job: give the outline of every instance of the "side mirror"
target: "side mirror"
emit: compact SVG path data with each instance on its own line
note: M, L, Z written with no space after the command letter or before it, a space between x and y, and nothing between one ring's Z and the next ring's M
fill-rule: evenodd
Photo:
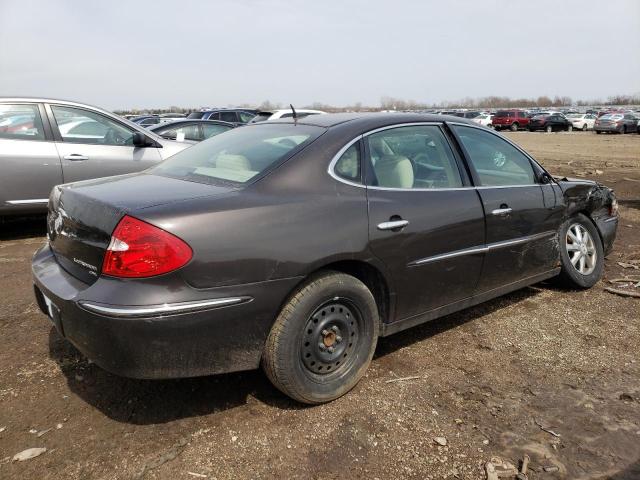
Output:
M542 172L544 173L540 174L540 183L545 184L549 184L553 183L553 179L552 179L551 175L546 172Z
M140 132L137 131L133 133L132 142L135 147L145 147L149 145L151 145L147 136Z

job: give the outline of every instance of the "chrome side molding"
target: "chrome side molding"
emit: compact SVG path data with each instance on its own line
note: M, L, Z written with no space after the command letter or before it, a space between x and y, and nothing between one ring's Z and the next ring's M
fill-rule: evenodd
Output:
M126 306L104 305L86 301L82 301L78 302L80 307L90 312L109 316L120 317L140 317L191 312L208 309L236 305L249 302L254 298L246 296L241 297L230 297L188 302L173 303L169 303L161 305L145 306Z
M528 242L543 239L557 234L557 231L546 231L540 233L513 239L465 249L450 252L420 259L411 262L406 266L412 267L460 256L482 253Z
M46 199L36 199L14 200L9 200L5 202L12 205L17 205L38 204L45 204L48 202L48 198Z

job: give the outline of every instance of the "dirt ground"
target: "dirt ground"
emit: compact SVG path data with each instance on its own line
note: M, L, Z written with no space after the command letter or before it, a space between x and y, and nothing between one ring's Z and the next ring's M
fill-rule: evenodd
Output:
M607 258L605 279L589 291L568 291L549 284L539 284L380 341L372 367L355 390L330 404L309 408L294 403L275 390L260 371L175 381L137 381L116 377L95 366L59 337L34 303L29 270L31 253L45 240L43 219L19 220L0 227L0 479L242 479L246 478L357 479L484 479L483 464L496 455L517 464L526 452L531 458L529 479L640 479L640 299L621 297L603 290L613 278L640 273L617 264L640 259L640 135L598 135L583 132L550 134L522 132L508 135L535 155L553 173L594 178L614 187L623 202L615 251ZM46 452L25 462L11 461L15 454L31 447L46 447ZM434 437L445 437L446 445L437 444Z

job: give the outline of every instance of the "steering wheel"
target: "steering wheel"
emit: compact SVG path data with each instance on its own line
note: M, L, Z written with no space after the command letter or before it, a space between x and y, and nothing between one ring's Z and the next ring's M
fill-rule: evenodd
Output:
M109 128L104 138L106 144L124 145L127 139L119 132L113 128Z

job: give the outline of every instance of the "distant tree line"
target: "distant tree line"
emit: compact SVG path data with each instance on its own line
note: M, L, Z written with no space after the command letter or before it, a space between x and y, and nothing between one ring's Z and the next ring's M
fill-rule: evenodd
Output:
M598 106L613 106L640 105L640 94L635 95L620 95L610 96L606 100L598 99L573 101L569 96L556 96L552 98L548 96L540 96L536 98L515 98L496 96L490 96L479 98L465 98L461 100L436 103L419 102L414 100L408 100L387 96L381 97L380 106L365 106L360 102L344 106L335 106L319 102L315 102L309 105L300 105L299 108L308 108L330 112L356 111L403 110L445 109L462 108L472 109L520 107L526 108L539 107ZM158 114L171 112L176 113L187 113L207 107L186 107L172 106L167 108L116 110L116 114L138 114L145 113ZM260 110L270 110L286 108L290 105L266 100L259 105L245 104L233 105L240 108L256 108Z

